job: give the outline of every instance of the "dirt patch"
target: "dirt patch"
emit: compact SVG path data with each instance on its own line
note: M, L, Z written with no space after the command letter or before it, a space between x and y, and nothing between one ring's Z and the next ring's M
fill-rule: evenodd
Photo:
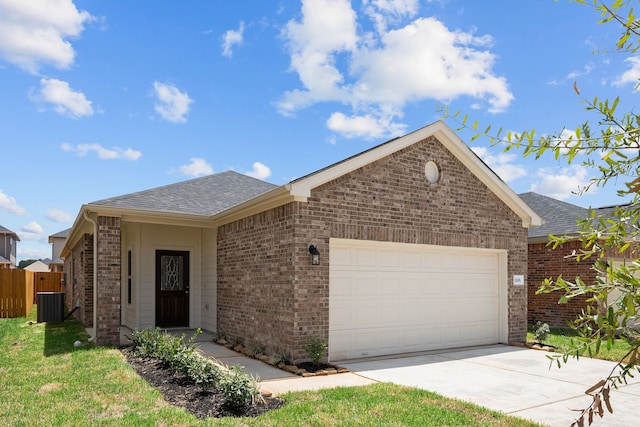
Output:
M61 384L57 383L50 383L44 385L39 389L38 394L42 395L43 394L59 390L62 388Z
M168 403L185 409L198 418L217 417L254 417L283 406L284 402L281 398L265 396L254 404L248 405L242 408L233 408L225 404L224 395L215 389L204 391L189 378L175 372L156 359L138 357L134 354L132 346L121 350L126 359L136 372L152 386L160 391Z

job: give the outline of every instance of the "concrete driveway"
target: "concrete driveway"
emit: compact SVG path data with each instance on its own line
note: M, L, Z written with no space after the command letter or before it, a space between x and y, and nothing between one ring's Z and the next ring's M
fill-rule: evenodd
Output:
M546 352L510 346L498 345L423 355L338 363L357 375L372 381L389 382L429 390L445 396L471 402L495 410L551 426L570 426L578 414L571 409L584 409L593 400L583 392L608 375L615 363L583 358L578 361L573 359L559 369L555 364L551 367ZM610 393L614 414L605 413L602 419L595 415L593 426L640 426L640 381L636 375L628 384Z

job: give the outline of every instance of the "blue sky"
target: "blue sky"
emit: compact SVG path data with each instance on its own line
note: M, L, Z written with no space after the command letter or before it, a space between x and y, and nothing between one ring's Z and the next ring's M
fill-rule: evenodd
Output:
M639 99L634 87L640 74L640 58L617 53L595 53L612 47L620 34L616 25L597 25L598 15L588 7L566 1L536 0L496 0L489 2L453 0L382 0L228 1L0 0L0 135L3 178L0 182L0 224L19 234L18 259L51 257L48 236L71 226L82 204L231 169L279 185L438 120L437 104L448 104L451 110L462 110L483 124L515 131L535 128L540 135L574 128L587 119L598 119L585 113L581 99L572 89L575 81L584 98L621 96L621 110L632 110ZM620 203L612 188L581 197L571 195L592 173L578 164L569 167L550 158L524 159L479 139L468 143L484 161L517 192L534 191L586 207ZM458 132L465 141L471 140L469 132Z

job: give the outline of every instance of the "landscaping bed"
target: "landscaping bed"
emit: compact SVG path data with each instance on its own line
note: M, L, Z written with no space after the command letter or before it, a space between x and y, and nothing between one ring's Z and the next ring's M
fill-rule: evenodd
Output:
M306 361L293 364L285 357L281 355L280 356L264 354L261 350L252 349L241 344L234 344L222 336L213 342L226 347L246 356L259 360L270 365L291 373L304 377L324 376L350 372L347 368L342 367L327 363ZM319 355L323 353L326 348L326 343L320 344L316 354Z
M194 346L195 337L202 332L199 330L188 340L184 334L178 338L157 328L153 330L132 330L133 347L126 347L121 350L126 359L136 372L150 384L162 393L166 401L173 405L184 408L198 418L216 417L253 417L283 406L284 400L261 394L257 379L243 372L241 366L227 367L198 353Z
M274 397L264 396L252 403L238 408L227 404L223 393L214 388L204 390L189 377L174 371L158 359L136 356L132 346L120 349L127 361L138 374L150 384L161 392L165 400L172 405L184 408L198 418L217 417L254 417L274 409L282 407L285 403L282 399Z

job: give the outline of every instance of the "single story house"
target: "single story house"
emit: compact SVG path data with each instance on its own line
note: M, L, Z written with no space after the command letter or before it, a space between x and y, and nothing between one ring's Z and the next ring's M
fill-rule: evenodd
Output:
M575 320L587 306L590 295L577 296L567 303L559 304L558 302L563 293L558 291L536 295L536 292L547 278L555 279L560 276L572 283L577 276L586 283L595 283L598 274L593 268L594 258L583 259L579 263L571 256L574 252L579 254L582 246L578 238L580 231L577 221L589 216L589 209L558 200L533 192L529 192L518 195L543 219L543 226L530 228L528 234L528 322L532 325L539 321L547 323L554 327L567 327L567 322ZM613 250L606 254L607 261L614 267L635 258L631 250L621 254ZM575 237L553 249L549 244L549 235ZM596 215L607 215L615 210L615 206L595 208Z
M120 328L197 327L243 341L246 346L262 346L270 354L287 354L293 360L305 359L304 343L307 337L320 337L328 343L328 361L370 356L526 340L527 320L527 228L541 224L541 218L510 189L449 127L439 121L280 186L229 171L82 205L61 253L66 277L66 303L71 307L79 306L78 318L94 330L97 344L118 344Z
M37 260L22 269L33 272L49 272L49 266L42 260Z

